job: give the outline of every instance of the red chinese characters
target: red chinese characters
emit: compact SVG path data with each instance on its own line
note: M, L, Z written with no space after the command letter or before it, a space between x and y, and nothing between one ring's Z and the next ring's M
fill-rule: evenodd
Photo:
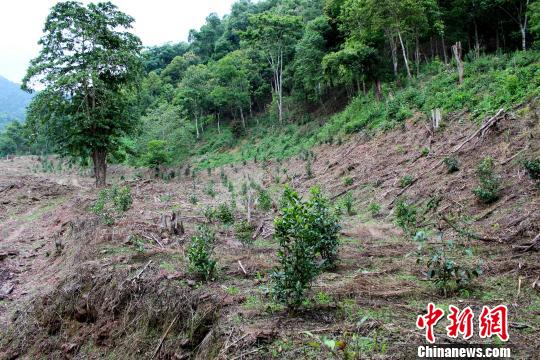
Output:
M508 324L508 311L506 305L500 305L493 308L484 306L479 317L479 336L482 338L490 338L496 335L503 341L509 341ZM474 316L473 311L469 306L462 310L455 306L449 304L449 312L448 316L449 324L446 328L448 337L456 338L461 334L464 340L468 340L473 336L474 328L473 322ZM435 340L434 328L443 317L445 313L443 309L437 307L432 303L428 304L427 314L418 316L416 326L420 329L425 329L425 336L427 341L433 344Z
M450 325L446 327L448 336L453 338L457 338L460 333L463 334L463 339L468 339L472 337L473 333L473 320L474 314L471 308L468 307L461 311L456 307L452 305L449 306L450 313L448 316L449 322L450 320Z
M479 320L480 333L479 334L481 338L488 338L496 335L503 341L508 341L509 337L508 332L507 311L507 307L504 305L500 305L491 309L485 305L483 308Z
M428 313L423 316L418 316L417 323L417 327L421 329L426 329L426 338L428 342L433 343L435 342L434 332L433 328L444 315L444 310L435 307L434 303L428 303Z

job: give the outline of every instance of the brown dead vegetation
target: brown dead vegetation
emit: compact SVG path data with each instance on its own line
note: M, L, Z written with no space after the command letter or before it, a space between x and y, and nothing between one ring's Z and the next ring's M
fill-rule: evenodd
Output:
M230 202L230 194L220 182L218 170L200 173L196 180L183 176L167 183L151 179L152 175L123 182L131 187L134 204L128 212L118 215L113 226L105 226L88 210L98 196L91 188L92 179L72 174L29 174L37 158L19 158L0 162L0 290L6 292L0 300L0 322L4 330L0 342L0 358L142 358L185 359L340 358L341 352L330 352L321 342L323 338L339 339L360 348L361 358L403 358L403 343L413 347L424 339L414 325L415 317L423 312L427 303L470 305L476 311L483 305L508 303L511 314L511 346L524 357L540 351L536 333L540 327L539 256L535 238L540 231L539 189L518 163L521 157L540 155L540 128L537 105L531 104L506 113L484 137L475 137L457 151L462 171L448 175L443 166L433 167L480 128L463 113L444 118L442 128L434 132L420 123L409 122L402 128L369 139L361 134L340 146L323 145L314 150L313 179L306 178L302 159L292 159L284 164L270 163L264 168L252 163L222 169L237 190L248 177L269 188L276 202L282 185L273 183L272 176L278 167L287 167L290 181L303 193L316 183L339 201L339 195L350 191L356 201L357 216L344 216L340 262L334 270L321 274L312 288L310 304L294 315L271 301L268 292L268 272L276 265L276 246L271 237L273 212L265 213L255 209L251 215L256 232L253 246L241 245L232 227L210 224L217 232L215 255L220 270L217 281L201 285L187 272L184 254L187 242L199 225L207 221L202 214L205 207ZM448 239L459 239L459 231L465 228L477 236L467 240L484 262L485 275L470 295L454 294L448 299L437 293L411 255L416 246L392 224L393 201L400 194L419 204L434 196L440 198L438 215L429 221ZM495 158L505 183L501 200L490 205L479 205L471 191L476 184L474 170L478 162L487 154ZM112 181L131 177L135 170L120 167L112 168ZM214 199L203 192L209 180L215 180L217 195ZM404 190L398 184L403 175L412 175L416 181ZM381 214L373 218L366 209L373 203L381 204ZM239 201L235 220L245 219L247 215ZM353 185L346 188L341 178L352 177ZM421 157L421 149L428 145L429 155ZM196 195L200 203L193 205L189 196ZM357 336L364 338L360 347Z

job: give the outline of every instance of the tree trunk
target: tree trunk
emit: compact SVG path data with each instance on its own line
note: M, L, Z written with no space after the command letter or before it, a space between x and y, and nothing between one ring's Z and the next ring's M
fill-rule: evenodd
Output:
M447 63L448 65L448 60L446 50L445 40L444 35L441 36L442 42L442 48L444 59L445 66Z
M462 51L461 42L457 42L456 44L452 46L452 51L454 55L457 65L458 74L459 84L463 84L464 74L464 68L463 63L461 58L462 54Z
M522 25L520 25L520 30L522 37L522 50L525 51L526 51L526 28Z
M408 61L407 53L403 40L402 36L400 31L398 31L398 35L402 50L404 60L408 78L410 81L412 78L412 77Z
M474 21L475 37L475 56L477 60L480 56L480 48L478 30L476 20Z
M420 63L420 49L419 38L417 34L415 40L416 41L415 48L415 53L416 69L417 77L419 76L420 70L419 71Z
M245 131L246 127L245 119L242 108L240 107L239 107L242 123L243 128Z
M375 96L377 100L377 101L381 101L382 97L381 92L381 83L380 79L377 79L374 84L375 88Z
M282 89L283 81L283 52L281 49L279 57L279 63L278 80L279 84L278 93L278 98L279 116L279 120L280 124L283 124L283 87Z
M399 87L398 61L397 56L397 45L394 36L387 33L387 37L388 37L391 49L391 54L393 66L393 70L394 76Z
M93 150L92 154L94 169L95 183L97 188L101 188L106 186L106 177L107 165L106 160L107 154L106 150Z
M198 119L197 115L195 115L195 119L196 131L196 136L198 140L200 136L199 131Z
M218 133L221 133L220 128L220 112L218 111L217 117Z

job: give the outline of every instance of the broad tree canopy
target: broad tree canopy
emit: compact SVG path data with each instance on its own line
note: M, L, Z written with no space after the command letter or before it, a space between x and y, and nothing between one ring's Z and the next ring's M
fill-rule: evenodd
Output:
M68 1L56 4L51 10L44 27L44 34L39 43L42 47L39 56L32 61L23 82L23 87L29 91L36 89L41 90L29 107L29 121L39 127L46 128L60 153L73 156L93 156L96 186L104 186L106 179L106 157L115 147L119 139L133 130L138 117L133 114L136 93L142 68L141 55L141 40L128 31L132 26L133 18L121 12L111 2L90 4L86 7L79 2Z

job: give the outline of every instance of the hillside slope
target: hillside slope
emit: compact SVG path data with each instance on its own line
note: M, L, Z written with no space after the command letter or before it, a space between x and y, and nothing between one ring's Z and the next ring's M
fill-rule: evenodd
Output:
M25 115L26 107L30 102L32 95L27 93L20 89L20 85L14 83L5 78L0 75L0 131L10 122L14 120L24 121Z
M0 321L8 329L0 341L0 357L97 358L103 357L180 359L193 358L286 359L344 357L344 350L359 358L401 359L415 356L416 346L425 340L415 325L416 317L424 312L428 301L447 308L451 304L472 307L476 314L483 305L509 305L510 344L517 358L529 358L540 351L536 333L540 325L539 244L530 244L540 231L540 187L527 174L520 161L540 157L540 107L537 100L500 113L495 124L482 133L467 112L454 112L444 118L442 127L433 133L423 122L405 121L403 126L372 138L359 133L340 145L323 145L289 160L236 164L192 176L188 167L172 169L178 176L170 181L153 180L153 173L122 167L112 167L112 181L131 187L134 205L126 213L114 215L114 226L106 226L88 210L98 197L86 172L70 170L54 161L54 172L43 173L44 159L24 157L0 161L0 255L0 287L5 294L0 302ZM349 191L355 211L343 214L342 243L338 268L320 274L310 294L310 300L298 313L289 313L269 298L269 272L276 264L277 243L271 238L274 213L257 209L253 215L257 238L251 246L241 244L233 228L214 219L207 224L216 231L215 254L220 272L215 282L198 283L186 269L185 248L198 226L209 221L204 215L208 207L234 203L236 223L245 217L246 210L239 194L243 183L250 181L267 189L276 204L286 182L303 193L316 184L340 205ZM442 295L415 259L416 244L394 224L397 196L425 211L424 226L440 236L431 240L432 246L448 240L471 251L462 261L481 264L483 275L466 291ZM479 203L471 191L477 186L476 167L488 155L495 161L495 172L501 176L503 187L500 199L486 206ZM169 234L160 227L162 215L177 211L185 228L185 235ZM450 175L441 161L453 152L461 170ZM442 325L436 327L437 343L451 343ZM343 349L330 349L324 339L343 341ZM497 341L479 339L475 334L472 343Z

